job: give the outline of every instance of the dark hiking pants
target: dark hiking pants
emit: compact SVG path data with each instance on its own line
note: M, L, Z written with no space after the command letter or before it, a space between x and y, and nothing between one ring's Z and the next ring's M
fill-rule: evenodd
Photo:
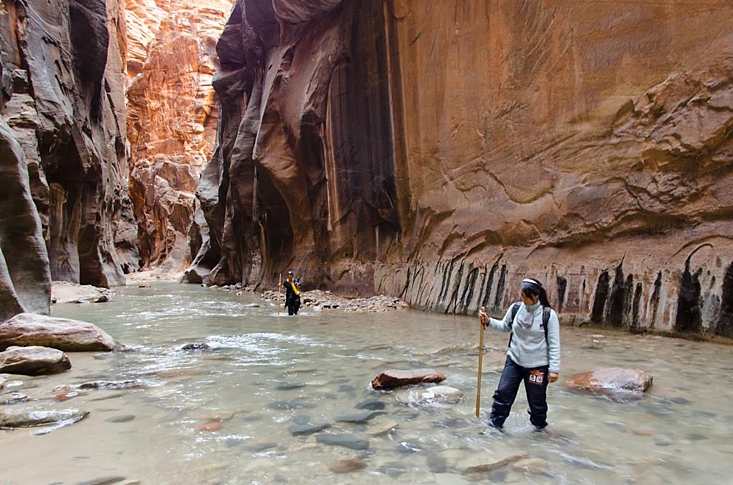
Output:
M493 396L493 403L489 419L492 426L500 429L508 417L521 383L523 380L529 406L530 421L538 430L547 426L547 414L546 391L548 383L548 365L536 368L525 368L515 363L511 358L507 357L505 366L502 372L498 386Z

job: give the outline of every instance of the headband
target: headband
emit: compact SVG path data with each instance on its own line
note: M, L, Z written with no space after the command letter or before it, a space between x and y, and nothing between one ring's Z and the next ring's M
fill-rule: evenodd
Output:
M521 288L530 290L533 294L540 294L542 289L542 285L538 282L532 279L522 279Z

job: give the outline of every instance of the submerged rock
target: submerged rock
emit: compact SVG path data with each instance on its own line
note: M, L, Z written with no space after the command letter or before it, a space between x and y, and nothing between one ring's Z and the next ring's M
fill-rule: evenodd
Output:
M362 460L355 458L349 459L343 459L336 462L329 466L329 470L335 473L346 473L362 469L366 467L366 463Z
M68 352L83 351L107 351L116 349L118 345L113 338L100 328L91 323L63 318L58 318L26 313L21 313L7 321L0 324L0 351L12 346L38 346L49 347Z
M376 400L369 400L358 403L355 407L358 409L379 410L382 410L386 408L386 403L382 401Z
M287 400L285 401L275 401L266 406L271 409L278 410L292 410L310 408L314 408L315 404L307 403L297 400Z
M456 468L464 474L481 473L487 473L502 468L520 461L526 459L528 455L521 454L511 455L497 461L493 456L477 455L471 456L460 461L456 464Z
M30 399L28 395L18 392L13 392L8 396L4 396L0 398L0 405L11 405L18 404L26 402Z
M71 364L67 356L62 351L51 348L34 346L28 347L19 347L13 346L0 353L0 372L11 374L19 374L31 376L54 374L63 372L71 368Z
M364 423L378 416L386 414L386 412L380 411L365 411L367 412L355 413L347 415L343 415L336 418L336 422L357 423Z
M126 477L118 476L111 476L107 477L103 477L79 483L78 485L112 485L116 484L127 485L133 485L133 483L139 483L139 481L132 481L122 484L126 479Z
M366 435L371 436L375 436L386 435L399 426L399 424L394 420L385 416L380 416L371 421L369 421L368 426L363 432Z
M371 382L372 388L376 390L388 390L406 386L427 383L439 383L446 379L443 374L439 373L432 369L417 369L415 370L388 370L384 371L375 377Z
M583 373L573 374L566 379L565 384L571 390L590 392L595 394L639 397L652 386L653 376L644 371L636 369L616 368L604 368Z
M34 410L8 409L6 410L0 410L0 428L19 428L43 426L62 423L71 424L79 421L87 416L89 412L76 409L60 410Z
M80 384L74 387L85 390L98 389L118 390L119 389L129 389L142 387L142 384L136 380L123 380L119 381L91 381Z
M291 425L288 429L290 433L294 436L304 436L316 433L322 431L331 427L331 424L327 423L320 424L306 424L298 425L300 424Z
M448 386L441 386L439 385L420 390L410 391L408 399L410 404L431 404L435 403L448 404L458 403L464 395L464 393L458 389Z
M209 351L212 349L210 345L204 342L196 342L190 343L185 344L179 348L179 350L186 351Z
M332 446L338 446L356 450L365 450L369 448L369 440L351 435L320 434L316 437L316 441L321 444Z

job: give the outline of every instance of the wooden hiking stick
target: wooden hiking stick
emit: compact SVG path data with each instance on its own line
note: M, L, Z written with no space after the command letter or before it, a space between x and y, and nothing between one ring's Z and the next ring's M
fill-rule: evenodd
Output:
M280 273L278 279L278 291L277 304L278 318L279 320L280 312L280 289L282 285L282 273Z
M481 389L482 369L483 358L484 336L484 325L479 318L480 326L480 334L478 348L478 367L477 386L476 405L476 409L475 413L476 417L479 417L480 409L480 399ZM485 311L485 307L481 307L481 312L484 313Z

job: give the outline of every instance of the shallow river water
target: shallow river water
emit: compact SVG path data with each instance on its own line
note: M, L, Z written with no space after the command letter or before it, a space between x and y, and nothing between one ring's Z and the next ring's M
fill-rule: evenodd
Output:
M150 288L122 287L108 304L54 305L52 315L92 321L133 350L126 352L69 354L74 368L63 374L41 378L10 378L5 392L20 391L37 400L13 406L89 410L87 419L39 436L31 429L0 431L0 485L107 483L122 476L129 483L156 484L326 484L419 483L648 484L733 483L733 354L731 347L652 336L636 336L593 329L562 327L562 380L549 387L549 432L533 433L528 421L526 400L521 389L503 435L481 434L505 355L507 335L487 332L483 377L481 419L475 418L478 324L476 319L402 310L373 314L303 308L300 316L289 317L255 295L169 283L153 283ZM652 390L641 400L622 402L568 392L560 382L569 374L609 366L641 368L655 376ZM443 384L460 389L466 395L456 404L420 404L415 389L382 393L369 389L370 380L382 370L432 368L447 375ZM138 380L140 388L86 391L77 397L59 403L53 388L93 380ZM365 412L364 405L385 413L360 423L341 422L342 417ZM329 424L328 429L309 435L293 435L294 425ZM343 435L355 449L320 442L322 436ZM213 349L205 352L180 351L181 345L206 341ZM515 462L486 471L481 465L506 459Z

